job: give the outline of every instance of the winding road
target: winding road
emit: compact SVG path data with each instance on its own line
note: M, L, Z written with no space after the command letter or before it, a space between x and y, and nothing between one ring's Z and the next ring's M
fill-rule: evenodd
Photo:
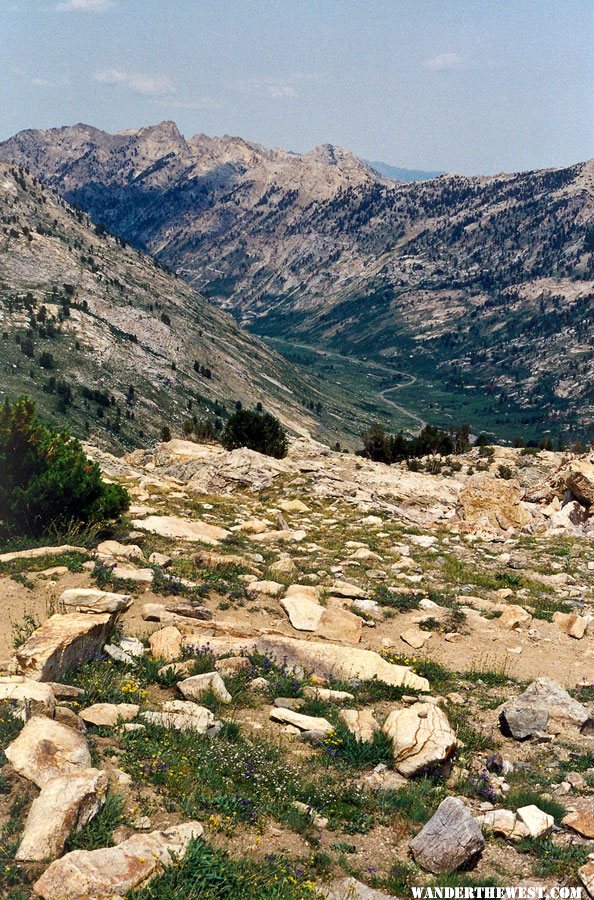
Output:
M307 350L325 358L335 359L349 363L356 363L367 369L374 368L393 375L402 375L410 380L384 389L378 392L376 396L395 409L401 414L412 419L418 426L417 435L428 423L415 413L414 413L390 399L387 394L412 385L417 382L417 377L411 374L381 364L373 360L359 358L352 356L348 356L307 344L287 341L281 338L267 337L266 341L288 345L295 348Z

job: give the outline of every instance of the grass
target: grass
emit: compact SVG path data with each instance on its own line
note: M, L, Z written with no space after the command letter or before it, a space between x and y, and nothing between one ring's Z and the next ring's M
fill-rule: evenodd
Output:
M518 843L517 850L521 853L529 853L535 857L534 874L540 877L572 877L578 880L577 870L588 861L589 846L572 842L565 845L557 845L548 837L542 838L527 838Z
M12 642L15 649L23 645L40 626L40 623L34 615L30 614L25 614L22 622L12 624Z
M384 814L396 814L410 823L423 824L429 820L441 802L446 796L446 788L435 779L426 777L419 777L397 791L378 791L377 803Z
M127 668L99 654L93 659L87 661L80 666L65 673L63 682L83 689L84 693L78 697L77 702L81 707L103 702L114 703L131 703L142 704L146 699L147 694L138 675Z
M72 834L67 842L64 853L79 849L86 850L92 850L100 848L113 846L113 831L124 822L124 799L122 795L115 793L109 793L106 798L105 803L93 819L79 831Z
M519 808L531 805L535 805L544 812L552 816L558 825L566 812L566 807L556 799L543 796L540 792L519 786L512 789L506 798L506 807L514 811Z
M237 726L232 723L224 728L216 740L189 732L178 732L148 725L144 732L127 733L122 738L124 747L123 766L138 782L152 785L188 817L202 819L211 815L222 816L230 827L243 822L254 826L269 816L284 822L293 815L292 801L297 800L306 803L322 815L328 815L335 826L349 826L358 830L369 826L367 798L328 773L316 776L305 764L298 768L287 762L279 746L263 739L243 736Z
M323 896L315 888L315 877L301 861L270 855L263 861L231 858L225 851L214 849L202 840L194 840L190 844L184 859L151 881L149 885L127 895L132 900L186 900L191 897L207 900L234 900L239 897L249 900L308 900Z
M372 741L358 741L349 729L343 723L337 723L332 731L323 742L323 747L328 757L334 762L356 769L371 768L381 763L389 765L393 762L392 744L390 738L378 730L374 733Z
M405 612L415 610L419 608L420 601L423 597L423 594L415 592L416 593L397 592L389 589L384 585L381 584L376 586L371 594L370 598L381 606L387 608L396 610L400 612Z

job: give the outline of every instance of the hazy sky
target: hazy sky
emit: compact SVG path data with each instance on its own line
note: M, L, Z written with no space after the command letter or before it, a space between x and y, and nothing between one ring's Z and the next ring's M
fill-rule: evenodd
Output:
M594 156L594 57L594 0L0 0L0 139L24 128L45 128L82 121L112 131L174 119L184 134L235 134L267 145L302 151L324 142L341 145L365 157L403 166L473 173L489 173L568 164Z

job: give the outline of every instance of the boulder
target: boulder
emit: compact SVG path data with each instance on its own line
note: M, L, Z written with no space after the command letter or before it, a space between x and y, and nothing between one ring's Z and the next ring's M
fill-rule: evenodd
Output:
M295 726L301 731L305 731L323 734L327 734L334 729L330 722L324 718L305 715L293 710L283 707L274 707L270 712L270 718L275 721Z
M319 592L315 587L293 585L288 588L285 598L281 599L280 604L287 614L292 627L297 630L315 632L324 613L324 607L318 602Z
M18 736L5 750L5 755L17 773L31 781L41 788L54 778L91 767L91 757L87 743L83 734L44 716L33 716L25 725Z
M283 512L290 513L305 513L309 512L309 509L305 503L298 499L292 500L284 500L279 503L279 507Z
M435 704L418 702L409 707L391 712L384 723L383 730L392 740L394 759L394 768L403 775L410 777L421 771L433 768L447 761L453 754L457 746L457 741L444 712Z
M529 836L535 838L541 837L551 831L554 825L554 817L541 810L534 804L518 808L517 813L518 820L528 829Z
M26 721L32 716L39 716L44 715L52 717L56 706L54 693L50 685L22 676L21 675L0 677L0 703L7 703L14 713Z
M76 612L64 615L56 614L52 616L28 638L26 642L15 651L14 662L16 672L40 681L59 681L65 672L84 661L97 655L106 642L114 627L114 616L108 613L90 614Z
M582 836L589 839L594 839L594 807L589 810L576 811L569 813L562 819L561 824Z
M135 888L143 886L155 875L184 858L190 840L203 834L202 824L196 822L190 822L146 834L136 834L114 847L95 850L76 850L53 862L34 885L35 891L45 900L79 900L84 897L122 897Z
M502 607L498 607L502 610L501 616L496 620L500 626L510 630L519 628L519 626L532 620L532 615L526 611L523 607L513 604L508 604Z
M198 520L190 520L175 516L165 516L151 515L144 519L133 520L134 528L168 538L184 540L190 542L198 542L216 546L230 534L229 530Z
M182 635L178 628L174 626L168 626L153 633L149 639L150 650L153 657L159 658L171 662L180 658L182 646Z
M269 566L269 572L276 577L281 577L292 576L297 571L297 567L290 557L282 557Z
M529 829L514 811L504 809L488 810L484 815L475 816L475 820L481 829L504 837L509 840L518 841L531 835Z
M375 732L379 731L379 726L371 709L342 709L339 714L341 719L358 742L372 742Z
M447 797L439 806L436 812L411 842L410 850L414 859L422 868L436 875L445 874L468 868L478 859L484 847L484 839L481 831L469 810L459 798Z
M166 604L165 609L168 612L180 616L205 621L212 619L213 614L208 608L201 604L194 601L186 600Z
M518 481L514 479L507 480L495 477L486 473L479 473L470 477L461 488L458 499L457 514L468 530L500 533L509 529L520 529L531 521L531 515L528 509L522 505L523 491Z
M91 820L105 801L108 785L108 773L92 768L86 768L53 778L42 789L40 794L33 802L25 824L24 832L15 858L20 861L30 861L53 860L62 853L65 843L72 831L78 831Z
M400 639L405 643L414 649L421 649L424 645L432 636L431 632L421 630L419 627L414 626L407 629L400 634Z
M118 564L112 568L112 574L114 578L124 580L145 584L151 584L154 578L154 571L150 568L139 568Z
M196 700L209 691L221 702L227 704L232 702L231 694L227 690L224 682L219 672L211 672L192 676L177 683L177 688L187 700Z
M120 558L132 560L144 560L144 556L140 547L136 545L131 545L123 544L115 540L106 540L97 545L96 551L98 558L102 559L109 558Z
M360 640L364 620L359 616L331 601L324 610L316 632L323 639L352 644L357 644Z
M130 721L138 716L139 710L139 706L135 704L119 703L120 704L106 703L97 703L80 711L77 715L87 724L104 727L113 727L121 723Z
M594 859L578 869L578 875L582 883L585 887L589 895L594 898Z
M330 588L330 593L335 596L350 599L364 599L368 596L367 591L353 584L340 580L336 580Z
M562 470L561 477L562 475L561 483L564 488L570 491L572 495L587 506L591 506L594 502L594 455L590 455L590 457L573 461Z
M148 722L168 729L184 731L193 731L199 734L204 734L214 723L214 716L211 711L192 702L180 701L167 701L163 706L163 711L158 712L148 711L141 714L141 718Z
M521 695L506 702L500 710L500 719L503 730L510 733L516 740L522 740L536 733L558 733L568 726L581 727L589 720L589 710L570 696L561 685L547 677L542 677L531 683Z
M575 613L570 613L554 612L552 620L562 632L571 637L579 640L583 638L585 634L590 621L590 617L586 617Z
M108 592L90 588L75 588L64 591L58 599L58 608L65 613L77 612L92 613L117 613L126 611L132 603L131 595Z

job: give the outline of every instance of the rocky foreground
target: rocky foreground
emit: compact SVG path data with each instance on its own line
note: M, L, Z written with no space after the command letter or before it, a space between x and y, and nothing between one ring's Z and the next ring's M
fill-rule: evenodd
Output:
M294 441L286 460L175 440L119 459L90 449L108 477L123 482L134 499L129 521L106 541L22 550L0 556L0 580L14 628L1 634L0 733L1 895L14 898L157 897L371 898L410 896L410 885L580 885L594 895L594 457L487 447L449 460L424 460L418 472L332 452L307 440Z

